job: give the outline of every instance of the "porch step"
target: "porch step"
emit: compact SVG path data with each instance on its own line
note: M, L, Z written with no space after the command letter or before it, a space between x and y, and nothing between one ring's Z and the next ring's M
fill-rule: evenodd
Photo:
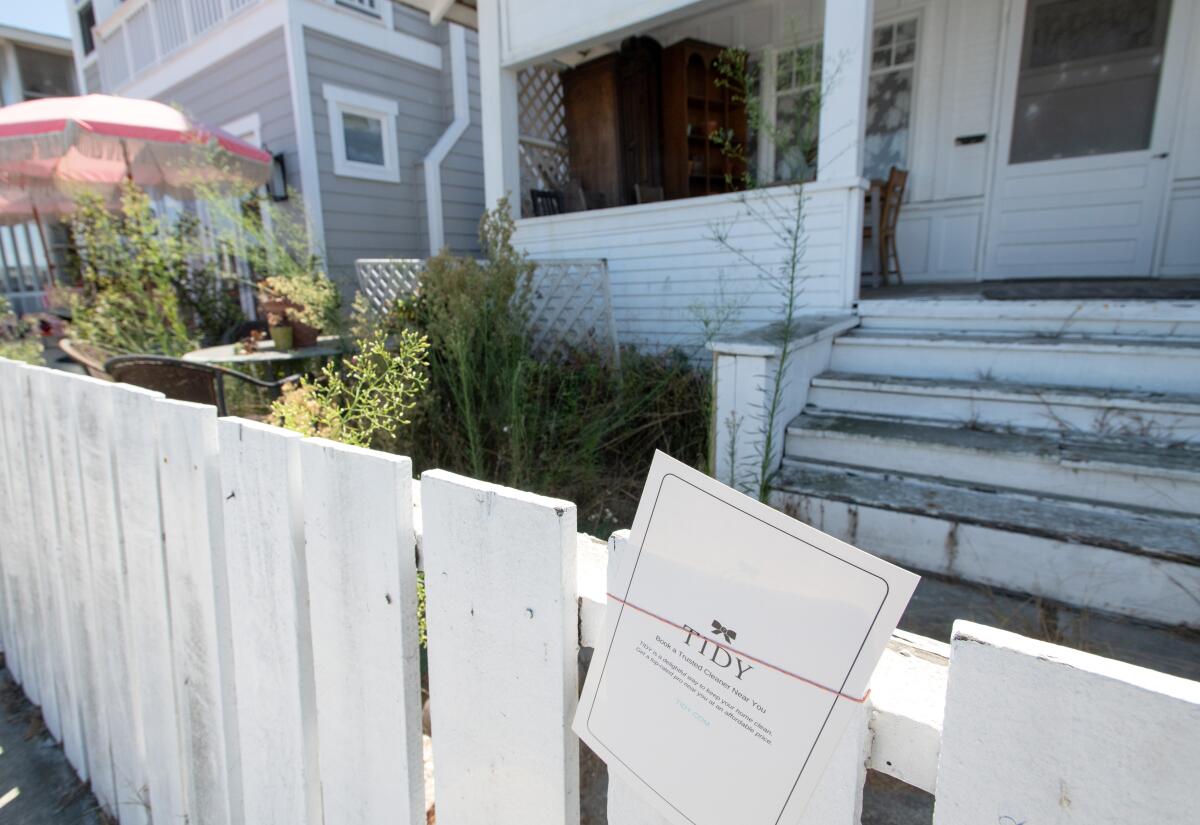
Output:
M883 299L859 301L858 307L862 327L868 330L961 332L1021 332L1043 335L1082 335L1157 337L1183 336L1200 338L1200 301L1178 300L988 300L949 297L945 298Z
M1010 334L981 334L872 330L858 328L834 340L830 368L833 372L883 374L915 378L940 378L1186 394L1200 394L1200 338L1185 337L1153 338Z
M951 426L1052 430L1097 435L1134 435L1165 442L1200 440L1200 395L1023 384L1008 382L830 372L814 377L807 400L813 412L844 412L860 416L893 416L899 413Z
M1128 437L1091 438L1046 432L1017 433L947 427L934 422L888 417L865 417L805 412L792 421L787 430L785 454L789 458L832 462L864 468L944 478L952 481L1065 496L1113 505L1141 507L1193 515L1200 510L1200 450L1179 445L1166 446Z
M1105 506L1055 495L1034 495L1010 488L967 485L928 475L869 470L840 463L787 458L775 485L774 503L807 523L867 550L918 569L1027 593L1086 608L1104 610L1155 622L1200 627L1200 541L1200 520L1132 507Z

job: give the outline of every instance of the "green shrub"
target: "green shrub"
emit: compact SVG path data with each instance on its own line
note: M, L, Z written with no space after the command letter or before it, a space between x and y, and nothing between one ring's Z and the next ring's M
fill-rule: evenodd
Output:
M379 331L360 341L358 353L348 357L341 368L334 362L328 362L317 379L302 378L299 384L287 387L271 408L271 423L308 435L323 437L358 446L394 451L400 431L409 423L409 414L427 383L425 356L428 348L427 340L413 330L401 332L391 341Z
M444 253L429 260L418 297L401 308L400 316L430 338L430 382L402 446L419 469L439 467L491 481L573 500L579 506L580 528L598 534L630 524L644 477L656 448L703 467L706 461L710 379L679 352L656 356L626 351L619 374L603 354L581 349L545 362L533 358L528 330L528 300L533 264L511 247L513 223L503 202L480 222L484 261Z
M30 324L23 319L17 317L7 299L0 295L0 358L38 365L43 364L42 354L43 348L40 340Z
M110 212L99 197L86 193L77 200L77 208L71 222L83 289L72 298L72 336L118 353L150 353L177 356L195 348L195 340L185 321L176 284L188 274L192 243L185 233L168 231L155 216L148 196L130 182L123 187L119 212Z

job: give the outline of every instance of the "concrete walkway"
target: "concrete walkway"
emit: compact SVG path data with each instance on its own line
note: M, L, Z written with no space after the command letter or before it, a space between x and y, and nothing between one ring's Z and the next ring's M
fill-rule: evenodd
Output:
M101 814L94 798L86 787L82 786L61 750L45 732L38 710L29 703L6 669L0 669L0 825L105 825L109 820Z

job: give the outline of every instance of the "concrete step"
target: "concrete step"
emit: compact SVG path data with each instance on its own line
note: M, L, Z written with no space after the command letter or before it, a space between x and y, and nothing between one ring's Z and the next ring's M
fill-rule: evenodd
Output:
M1091 438L1053 433L1015 433L950 427L916 420L803 413L788 426L784 454L790 458L835 462L858 467L943 478L952 481L1057 495L1116 505L1141 507L1192 515L1200 512L1200 450L1177 445L1166 446L1130 437Z
M1200 394L1200 338L1143 339L1130 337L1058 336L879 331L859 328L837 338L833 344L830 368L834 372L882 374L916 378L939 378L1095 388L1108 390Z
M823 373L812 380L807 403L816 412L844 412L861 416L897 416L916 417L953 426L1046 430L1097 435L1138 436L1169 443L1178 442L1200 442L1200 394L1192 395L1021 384L1013 382L900 377L876 374L830 372Z
M1200 337L1200 301L1179 300L982 300L975 298L916 298L909 299L861 300L858 305L862 328L870 330L959 332L1021 332L1046 335L1081 335L1160 337Z
M1090 609L1102 610L1169 625L1200 626L1200 520L1138 508L1103 506L1053 495L1034 495L1008 488L985 489L920 474L900 474L862 469L834 462L789 459L785 460L773 494L773 504L815 527L872 552L922 570Z

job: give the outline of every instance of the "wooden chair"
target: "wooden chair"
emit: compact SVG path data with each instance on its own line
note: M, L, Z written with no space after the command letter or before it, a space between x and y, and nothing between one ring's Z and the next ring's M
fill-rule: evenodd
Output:
M105 370L104 365L107 360L112 357L112 353L106 351L101 348L88 343L67 338L63 338L59 342L58 346L71 360L83 367L89 376L103 380L111 381L112 377Z
M881 202L878 209L872 211L879 216L879 226L864 226L863 240L875 241L877 285L887 286L889 274L895 272L897 284L903 284L902 274L896 242L896 229L906 187L909 172L894 166L890 169L888 178L882 185L879 195Z
M223 367L186 361L165 356L145 355L129 355L109 358L103 367L114 380L161 392L170 399L215 405L220 416L227 415L225 388L225 379L234 379L268 390L273 398L278 397L284 384L297 381L300 375L292 375L277 381L264 381L243 373Z
M560 190L548 190L530 189L530 195L534 216L546 216L562 214L564 212L563 195Z
M662 186L654 186L643 184L635 184L635 199L638 204L647 203L660 202L664 200L664 190Z

